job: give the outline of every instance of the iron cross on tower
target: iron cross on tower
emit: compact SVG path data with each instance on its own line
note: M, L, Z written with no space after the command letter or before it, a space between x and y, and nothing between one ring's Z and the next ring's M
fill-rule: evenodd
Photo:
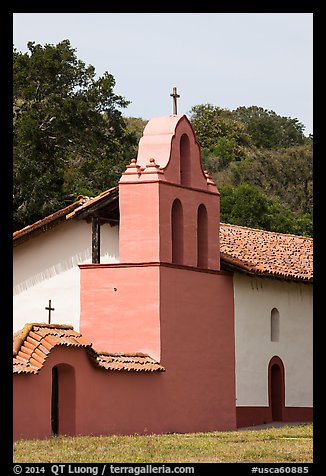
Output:
M179 96L181 95L177 94L177 88L175 87L173 87L173 91L170 95L172 98L173 96L173 114L176 115L177 113L177 98L181 97Z
M51 300L49 300L49 304L47 308L46 306L45 309L49 311L48 320L48 324L51 324L51 311L53 311L56 309L52 307L51 306Z

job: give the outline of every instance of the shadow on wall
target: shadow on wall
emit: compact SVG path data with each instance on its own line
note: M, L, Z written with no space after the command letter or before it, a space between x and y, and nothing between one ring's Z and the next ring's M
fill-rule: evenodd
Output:
M75 268L79 272L78 265L84 263L91 263L92 256L91 249L91 226L82 220L81 222L67 222L59 225L53 229L30 240L14 248L14 265L13 294L17 295L30 288L53 277ZM111 227L107 224L101 226L101 262L106 263L113 263L119 261L118 241L118 227Z

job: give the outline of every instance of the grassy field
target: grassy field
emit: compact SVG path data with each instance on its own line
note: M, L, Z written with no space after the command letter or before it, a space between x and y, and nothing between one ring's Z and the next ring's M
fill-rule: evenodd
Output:
M158 463L243 462L268 462L307 463L312 462L312 424L297 425L259 430L246 430L223 432L137 436L105 436L58 437L47 440L25 440L17 441L14 445L14 462L49 462L74 463L83 462L149 463L153 462Z

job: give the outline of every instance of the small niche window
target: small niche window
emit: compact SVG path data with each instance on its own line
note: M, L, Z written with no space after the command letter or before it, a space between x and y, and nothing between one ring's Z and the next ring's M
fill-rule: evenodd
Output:
M271 341L274 342L278 342L280 338L280 317L279 312L277 308L273 308L271 312Z

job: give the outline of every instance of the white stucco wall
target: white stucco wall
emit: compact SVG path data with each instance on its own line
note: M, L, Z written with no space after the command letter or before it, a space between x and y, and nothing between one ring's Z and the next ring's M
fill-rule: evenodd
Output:
M51 230L36 236L15 247L13 253L13 328L14 332L20 329L28 322L47 322L49 312L45 310L50 298L55 309L51 316L51 323L68 324L73 325L75 330L79 330L80 302L80 272L78 264L91 263L91 224L83 220L79 221L71 220L60 224ZM112 227L108 224L103 224L101 228L101 263L119 262L119 226Z
M313 407L312 382L313 365L312 354L312 320L313 316L312 303L312 285L267 278L252 277L235 272L234 278L235 320L236 366L236 406L268 406L268 365L271 358L276 355L282 359L285 369L285 405L295 407ZM273 308L277 308L280 315L280 337L278 342L271 342L271 312Z

